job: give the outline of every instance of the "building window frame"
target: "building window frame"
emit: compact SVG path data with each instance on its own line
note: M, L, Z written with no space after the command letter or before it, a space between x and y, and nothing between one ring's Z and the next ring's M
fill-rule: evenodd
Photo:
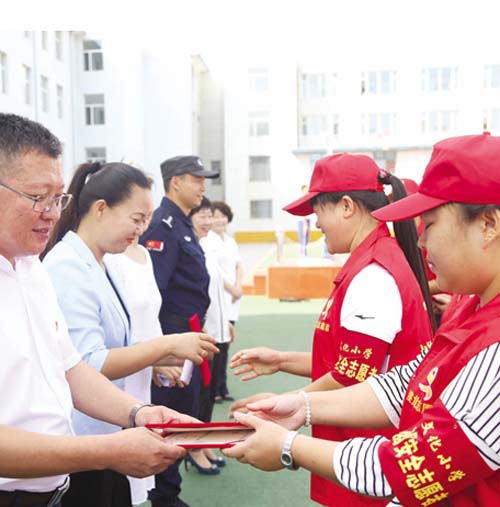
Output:
M266 137L270 135L270 114L267 112L253 112L249 114L249 137Z
M8 94L8 58L7 53L0 51L0 94Z
M104 164L107 160L107 151L106 147L85 147L85 157L88 163L94 163L98 162Z
M104 58L102 49L101 42L96 40L83 40L83 53L84 71L88 72L103 71L104 69Z
M62 85L56 85L57 108L57 115L59 119L63 119L64 115L64 90Z
M258 155L254 156L249 156L249 182L266 182L271 181L271 157L263 155L264 156Z
M27 106L32 104L32 72L31 68L27 65L23 64L24 84L24 102Z
M40 75L40 83L41 105L41 109L43 113L48 113L50 109L50 102L49 77L42 75Z
M254 200L250 200L250 219L273 219L273 199L256 199Z
M85 112L85 123L87 126L100 125L105 125L106 121L105 104L105 98L104 94L84 94Z
M55 31L55 53L57 60L62 61L63 59L63 32L61 31Z

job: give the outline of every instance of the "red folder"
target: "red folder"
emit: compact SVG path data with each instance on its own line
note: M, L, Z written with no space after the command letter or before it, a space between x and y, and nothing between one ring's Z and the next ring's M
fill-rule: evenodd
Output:
M183 423L161 424L147 424L146 427L152 429L164 429L166 433L165 442L188 449L215 448L228 448L244 440L249 436L254 433L254 429L236 422L214 422L212 423Z
M206 358L201 362L200 368L201 376L204 387L208 387L210 383L211 379L211 373L209 364ZM196 332L201 332L201 328L199 319L198 314L193 314L189 320L190 326L191 331Z

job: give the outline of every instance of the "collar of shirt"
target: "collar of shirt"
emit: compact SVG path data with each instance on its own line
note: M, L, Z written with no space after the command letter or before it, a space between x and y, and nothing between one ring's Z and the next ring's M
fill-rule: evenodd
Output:
M164 211L164 216L172 215L175 218L181 220L190 227L192 227L192 222L190 217L184 214L180 207L167 197L164 196L161 202L160 206Z

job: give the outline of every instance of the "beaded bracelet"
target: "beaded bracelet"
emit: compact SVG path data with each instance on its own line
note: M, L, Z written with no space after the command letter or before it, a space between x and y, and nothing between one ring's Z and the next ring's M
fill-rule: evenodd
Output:
M308 427L311 426L311 406L310 399L308 393L302 390L298 393L304 398L305 404L306 413L305 416L305 421L304 426Z

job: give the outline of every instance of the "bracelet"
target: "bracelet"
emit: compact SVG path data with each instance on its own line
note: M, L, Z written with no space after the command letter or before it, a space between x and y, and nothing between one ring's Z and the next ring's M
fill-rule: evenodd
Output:
M305 421L304 426L307 427L311 426L311 406L310 399L308 393L302 390L298 393L304 398L305 404L305 408L306 412L305 417Z
M155 406L151 404L147 404L137 403L131 408L128 419L128 428L132 428L136 427L136 421L135 421L137 413L139 410L145 407L150 407Z

